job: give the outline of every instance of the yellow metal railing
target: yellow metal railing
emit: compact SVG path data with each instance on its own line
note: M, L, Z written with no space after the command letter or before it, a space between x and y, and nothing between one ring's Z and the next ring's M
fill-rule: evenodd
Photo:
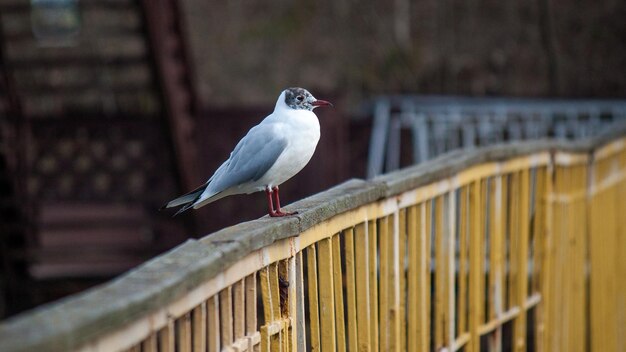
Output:
M386 175L369 182L354 180L294 205L303 215L286 220L264 219L241 224L177 248L101 288L0 325L0 351L39 350L130 351L498 351L621 351L626 347L626 254L626 195L626 137L616 131L610 137L576 144L541 142L501 146L474 151L453 153L422 165Z

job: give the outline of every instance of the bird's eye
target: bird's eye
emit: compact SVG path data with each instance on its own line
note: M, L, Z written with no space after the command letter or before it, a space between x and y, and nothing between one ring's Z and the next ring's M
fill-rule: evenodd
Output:
M300 95L295 98L299 101L303 101L304 97L301 95Z

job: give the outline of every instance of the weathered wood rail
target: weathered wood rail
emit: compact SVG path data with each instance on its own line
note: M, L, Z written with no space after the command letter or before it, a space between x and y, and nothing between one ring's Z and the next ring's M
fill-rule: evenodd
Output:
M300 216L277 220L268 218L242 223L197 240L191 240L100 287L0 323L0 351L277 351L300 350L376 351L479 350L618 351L626 346L626 256L620 254L626 243L626 125L594 139L575 142L535 141L450 153L429 162L368 181L352 180L287 207L300 211Z

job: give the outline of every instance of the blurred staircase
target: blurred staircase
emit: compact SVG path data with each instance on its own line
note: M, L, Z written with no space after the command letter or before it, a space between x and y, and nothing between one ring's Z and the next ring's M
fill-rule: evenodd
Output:
M75 38L59 46L40 41L34 33L32 18L33 5L29 0L0 1L0 130L0 192L0 254L2 258L0 270L0 317L79 291L109 279L174 246L188 237L189 229L185 223L157 210L164 200L185 190L191 178L187 171L194 161L191 133L193 129L193 97L175 1L96 0L80 2L80 27ZM12 297L19 296L23 304L17 306Z

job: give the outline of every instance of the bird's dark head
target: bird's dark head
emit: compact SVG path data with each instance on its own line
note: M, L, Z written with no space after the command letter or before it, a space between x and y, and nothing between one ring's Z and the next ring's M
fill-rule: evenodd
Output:
M316 99L312 94L305 89L296 87L294 88L289 88L284 91L285 98L285 103L289 108L297 110L306 110L311 111L317 107L324 106L333 106L330 102L325 101Z

